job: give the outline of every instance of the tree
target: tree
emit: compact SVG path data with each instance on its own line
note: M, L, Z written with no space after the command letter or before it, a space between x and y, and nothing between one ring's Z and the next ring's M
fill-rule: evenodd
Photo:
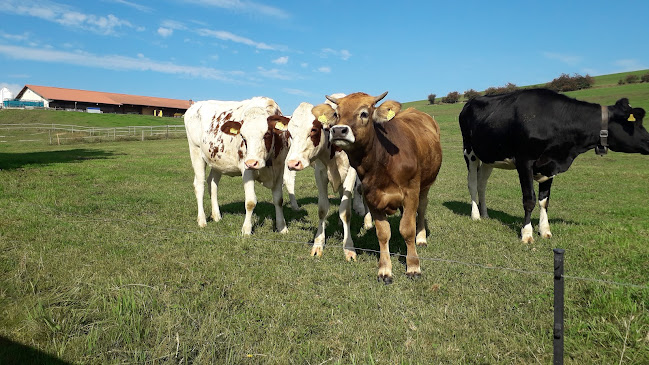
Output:
M436 94L429 94L428 97L429 104L434 104L436 96Z
M451 92L449 92L449 94L445 97L442 98L442 102L445 103L452 104L458 102L460 98L460 96L459 92L455 91Z
M477 91L473 89L470 89L464 92L464 98L467 100L471 100L480 95L481 94Z

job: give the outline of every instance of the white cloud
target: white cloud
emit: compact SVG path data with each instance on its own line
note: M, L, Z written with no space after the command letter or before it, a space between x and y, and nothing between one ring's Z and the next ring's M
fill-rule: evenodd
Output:
M284 65L288 63L289 57L287 56L283 56L271 61L272 63L280 65Z
M351 53L347 50L346 49L340 50L336 50L329 48L325 48L321 50L321 52L320 56L324 58L333 57L339 58L346 61L347 60L351 57Z
M116 3L117 3L131 7L140 11L149 13L152 12L152 8L143 5L128 1L124 0L112 0Z
M26 16L30 16L53 22L68 27L81 29L104 35L112 35L116 34L118 29L125 28L133 28L139 30L143 28L133 26L130 22L121 19L111 14L104 16L100 16L92 14L85 14L74 10L69 6L56 3L45 0L4 0L0 2L0 12Z
M310 65L309 64L305 62L304 62L300 64L301 67L306 68Z
M173 33L173 29L161 27L159 29L158 27L157 33L161 36L165 38L171 36Z
M329 73L331 72L331 68L327 66L322 66L324 67L320 67L316 70L319 72L324 73Z
M574 66L580 63L582 59L580 56L576 56L572 55L556 53L552 52L543 52L543 56L549 59L556 60L571 66Z
M202 79L211 79L232 82L236 82L234 76L241 77L245 75L239 71L224 71L212 68L180 65L169 62L156 61L146 58L140 53L137 58L117 55L97 55L85 52L72 52L4 45L0 45L0 55L4 55L14 59L41 62L55 63L113 70L136 71L148 71L161 73L182 75Z
M24 85L15 84L11 83L0 82L0 89L7 87L6 88L12 93L15 98L17 95L22 89Z
M290 73L277 69L266 69L262 67L257 68L259 74L264 77L272 79L289 80L293 80L302 78L297 75Z
M623 59L619 60L616 60L614 63L618 68L617 72L624 72L641 70L649 68L647 65L636 59Z
M212 37L226 41L230 41L254 47L258 49L267 50L277 50L276 46L272 46L261 42L257 42L245 37L239 36L230 32L226 31L218 31L206 29L200 29L196 31L200 36Z
M206 6L211 6L240 12L256 14L282 19L286 19L290 17L288 13L281 9L263 4L250 1L232 0L185 0L186 2Z
M294 95L305 97L312 97L313 95L312 93L302 90L299 89L285 88L284 87L283 91L289 94Z

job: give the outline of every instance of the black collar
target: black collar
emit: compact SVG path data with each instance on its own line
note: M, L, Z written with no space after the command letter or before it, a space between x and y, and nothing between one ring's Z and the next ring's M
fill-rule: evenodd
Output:
M599 134L600 139L599 143L595 148L596 154L602 156L606 154L608 150L608 137L609 133L608 132L609 112L607 106L601 106L602 115L601 122L601 126Z

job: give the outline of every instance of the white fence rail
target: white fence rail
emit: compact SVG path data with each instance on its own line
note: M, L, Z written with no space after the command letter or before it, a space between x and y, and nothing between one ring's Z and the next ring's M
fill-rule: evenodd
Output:
M0 143L17 142L40 142L52 144L65 144L75 142L110 140L135 140L177 138L181 138L186 136L184 125L133 126L107 128L58 124L52 124L35 123L31 124L0 124Z

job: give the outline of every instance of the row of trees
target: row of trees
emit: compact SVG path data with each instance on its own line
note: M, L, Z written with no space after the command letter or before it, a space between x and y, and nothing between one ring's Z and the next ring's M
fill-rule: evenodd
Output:
M627 75L626 78L620 79L618 82L619 85L628 84L640 83L645 82L649 82L649 73L647 73L641 76L635 75L636 74Z
M594 83L594 79L588 74L584 76L577 74L571 76L568 74L563 74L545 85L546 88L560 92L564 92L584 89L592 87ZM512 83L508 83L504 86L494 87L490 87L486 89L481 93L473 89L469 89L462 94L456 91L451 92L446 96L441 98L441 103L445 103L450 104L459 102L462 97L467 101L481 95L486 95L486 96L502 94L512 92L518 90L518 86ZM437 98L437 94L429 94L428 98L429 104L434 104ZM637 76L629 82L629 77L635 75L631 75L626 78L627 83L639 82ZM643 82L649 82L649 73L641 77ZM624 83L624 80L620 80L620 84Z

